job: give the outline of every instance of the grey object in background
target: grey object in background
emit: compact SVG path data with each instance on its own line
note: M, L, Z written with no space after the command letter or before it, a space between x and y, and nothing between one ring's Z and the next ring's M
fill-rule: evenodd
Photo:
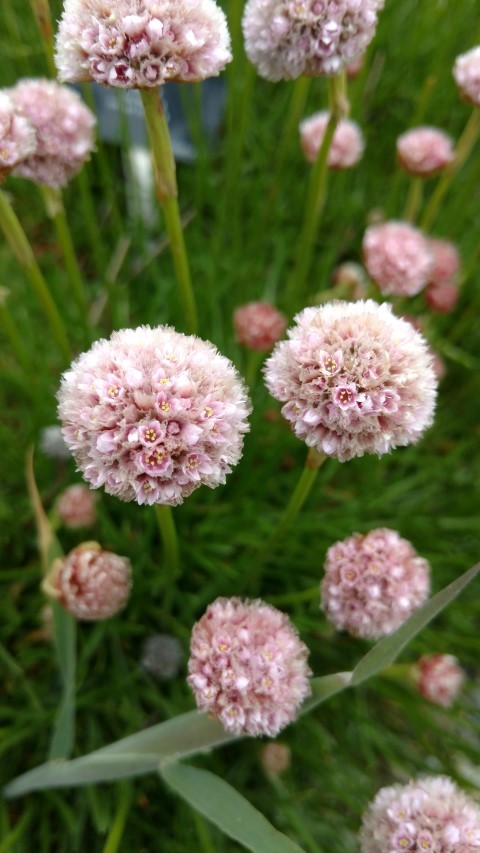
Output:
M141 662L142 668L155 678L162 680L168 680L174 678L178 673L183 663L183 650L180 642L176 637L166 634L160 634L149 637L145 642L142 653Z

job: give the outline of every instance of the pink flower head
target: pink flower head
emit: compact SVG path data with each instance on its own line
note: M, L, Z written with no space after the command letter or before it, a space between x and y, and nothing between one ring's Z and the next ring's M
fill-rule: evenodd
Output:
M81 484L77 484L69 487L64 490L59 497L56 503L56 511L62 522L65 526L74 529L80 528L93 525L96 519L96 495L88 488Z
M364 140L359 126L353 121L343 119L337 125L328 156L327 164L330 169L342 170L355 166L362 157L364 149ZM301 122L299 127L301 146L306 160L310 163L315 163L322 144L329 119L329 114L326 110L315 114Z
M37 144L35 131L30 121L19 113L9 94L5 91L0 91L0 176L7 174L22 161L33 154Z
M448 777L434 776L412 780L406 785L395 785L380 789L364 816L360 837L360 853L392 853L403 850L413 853L470 853L480 848L480 810L475 801L470 798Z
M460 260L457 248L454 244L449 241L441 239L429 239L429 245L433 258L433 267L430 274L430 281L432 284L439 285L452 282L457 278L460 268Z
M458 301L459 293L457 285L453 282L447 282L440 284L429 283L425 290L425 299L429 307L438 313L447 314L453 311Z
M427 177L441 171L454 160L454 151L452 139L444 132L433 127L417 127L406 132L398 138L396 147L399 163L407 172L413 175Z
M327 456L334 456L343 462L366 453L384 454L395 447L417 442L425 430L432 422L435 402L436 386L431 357L426 341L408 322L394 316L389 305L368 300L351 303L338 301L320 307L304 309L295 319L297 324L288 332L289 340L277 344L264 369L267 388L274 397L284 403L282 414L290 422L297 437Z
M309 678L311 674L307 664L308 651L288 617L275 608L259 600L246 601L236 598L218 598L195 625L192 632L188 682L193 689L198 707L220 719L226 731L236 734L263 735L274 736L296 718L299 706L310 693Z
M64 375L59 393L59 412L64 428L64 437L77 462L78 468L93 488L104 486L105 490L125 501L135 500L139 504L158 504L178 505L201 484L214 488L225 480L242 455L243 435L248 429L247 418L251 408L244 384L231 362L220 354L212 344L193 336L184 335L167 326L152 328L146 326L114 332L109 340L100 340L78 358Z
M245 346L255 351L266 351L271 350L275 343L283 337L287 323L285 316L269 303L260 301L245 304L235 310L233 318L236 339Z
M426 600L429 592L429 566L426 560L418 556L410 542L400 537L396 531L381 528L364 535L356 534L332 545L326 554L325 575L321 585L322 607L337 630L345 630L353 635L369 639L377 639L393 632Z
M274 778L279 776L289 768L291 761L291 751L287 744L274 741L266 744L262 749L260 755L260 762L267 776Z
M417 229L407 223L393 221L367 228L363 240L363 253L365 266L370 276L384 295L413 296L420 292L429 281L433 265L432 253L427 238Z
M453 704L465 680L465 672L460 666L456 657L444 654L434 654L421 657L414 669L415 678L418 689L422 696L434 703L447 708Z
M303 75L312 77L337 75L342 68L364 51L374 36L377 23L378 12L383 6L383 0L247 0L243 18L243 25L246 53L262 77L272 81L297 78Z
M64 9L57 37L56 50L56 62L60 80L67 82L95 81L103 85L122 88L146 88L157 87L169 81L196 82L212 76L217 76L232 59L226 17L214 0L117 0L113 3L102 0L64 0Z
M44 581L44 592L56 599L78 620L93 621L110 618L124 608L130 595L131 581L131 564L127 558L102 550L97 542L86 542L71 551L69 555L54 562L51 572Z
M53 187L63 187L77 174L85 162L89 160L94 147L94 132L96 121L93 113L83 102L77 93L52 81L40 79L27 79L19 82L10 92L13 101L18 111L29 120L35 129L37 137L37 147L33 154L19 164L13 174Z
M477 46L469 51L457 57L453 70L453 75L461 97L466 101L476 106L480 106L480 46Z

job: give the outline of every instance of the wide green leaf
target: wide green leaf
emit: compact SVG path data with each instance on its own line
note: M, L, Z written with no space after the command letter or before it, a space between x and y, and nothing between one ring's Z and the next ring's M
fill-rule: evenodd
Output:
M211 772L176 763L168 763L161 766L160 773L165 782L190 805L230 837L254 853L302 853L302 848L276 829L269 821L229 784Z

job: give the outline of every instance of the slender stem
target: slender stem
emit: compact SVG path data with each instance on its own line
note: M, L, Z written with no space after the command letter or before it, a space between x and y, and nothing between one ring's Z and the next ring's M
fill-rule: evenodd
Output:
M179 544L175 524L171 507L166 505L155 504L155 511L163 545L163 555L165 570L165 593L164 597L165 609L168 610L173 597L176 579L180 573Z
M40 32L44 51L50 75L54 78L56 77L56 69L54 61L54 35L49 5L49 0L30 0L30 4Z
M248 352L245 374L245 380L249 388L253 388L256 382L258 371L265 357L265 353L252 350Z
M298 134L298 127L306 102L311 85L311 78L302 76L294 82L288 109L283 128L281 140L279 145L276 168L277 175L283 175L285 162L293 145L293 140Z
M279 520L275 529L268 540L265 550L270 551L276 544L278 540L298 515L308 497L317 477L319 469L326 459L311 447L308 453L303 471L286 507L283 512Z
M443 200L455 176L468 158L478 138L480 131L480 109L474 109L459 141L457 145L454 161L445 169L429 202L420 221L420 227L428 231L437 215Z
M296 303L301 302L306 278L311 266L315 241L318 231L321 215L326 201L328 174L328 156L338 122L347 109L344 80L344 74L328 80L329 92L330 114L323 140L312 173L305 208L303 223L297 245L296 259L294 269L287 284L285 299L288 310L293 310Z
M141 94L152 151L157 194L163 211L173 257L174 264L186 326L189 333L196 333L198 326L197 313L178 205L175 162L172 149L169 131L160 95L157 91L141 90Z
M32 367L28 353L23 341L22 336L14 320L11 315L7 305L8 291L0 287L0 322L7 336L16 359L27 375L31 375L31 369Z
M416 219L422 203L424 182L423 184L424 179L420 177L411 177L410 185L404 212L404 219L409 222L414 223Z
M90 243L97 272L103 276L107 262L104 243L99 237L100 231L96 220L97 216L96 205L91 190L89 182L87 168L82 168L77 177L77 186L78 186L83 219Z
M118 785L119 790L118 807L105 844L103 848L103 853L116 853L120 848L124 832L126 822L132 803L132 787L130 783L126 782L122 782Z
M76 256L72 238L65 212L61 191L52 187L43 185L40 187L44 200L47 214L53 221L58 242L62 252L68 276L72 294L79 310L79 315L86 343L90 345L92 337L88 313L87 299L82 277Z
M24 268L50 326L54 340L67 362L71 362L72 354L68 338L62 319L35 258L27 238L13 209L3 192L0 189L0 225L7 241L20 264Z

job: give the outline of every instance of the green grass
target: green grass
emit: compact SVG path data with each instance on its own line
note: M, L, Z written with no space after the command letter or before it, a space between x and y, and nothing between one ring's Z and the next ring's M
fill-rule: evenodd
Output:
M480 291L478 280L480 217L480 148L478 144L443 205L433 231L458 242L467 272L458 309L448 317L428 316L428 336L447 361L435 423L417 447L399 450L380 460L368 457L342 465L330 459L321 470L308 504L263 570L260 594L289 613L311 651L311 665L316 675L347 670L367 651L368 644L334 632L319 610L317 594L326 548L341 537L383 525L397 529L432 563L434 592L479 560L480 548L480 383L479 379ZM169 615L159 606L163 555L153 511L100 495L98 524L85 535L133 561L135 580L130 604L123 614L105 623L79 626L76 756L193 707L193 698L183 676L167 684L154 682L138 665L144 640L165 630L180 637L187 659L190 628L217 595L248 595L253 554L272 530L300 474L306 448L291 434L259 379L253 393L254 411L242 461L223 488L197 491L176 512L184 568ZM332 700L285 731L279 739L292 748L292 765L276 786L259 769L260 740L230 746L194 762L221 775L306 850L352 853L362 811L380 786L421 773L447 773L469 787L459 774L458 756L479 763L478 700L480 607L477 582L412 643L401 660L410 661L431 650L456 654L470 676L462 701L447 713L428 705L408 687L382 677ZM247 361L232 336L231 316L234 306L262 296L279 302L293 261L309 173L294 137L282 172L278 172L278 148L293 84L269 84L250 74L240 52L227 75L230 84L227 127L214 154L206 154L197 168L179 167L181 211L190 217L186 237L204 337L211 340L243 370ZM0 284L10 290L8 304L30 358L28 375L19 368L2 331L0 366L2 373L0 443L2 589L0 642L11 658L0 657L2 704L0 710L0 784L44 761L61 687L52 646L39 633L43 601L33 516L24 479L25 452L44 426L54 422L60 362L26 282L2 241ZM419 121L439 125L458 139L470 112L458 99L451 75L454 57L480 41L475 0L388 1L363 75L350 86L354 117L363 127L367 141L366 157L356 170L333 175L309 284L310 298L330 285L332 270L341 259L359 259L361 238L371 210L381 208L391 217L401 217L409 182L395 167L394 140L408 126ZM112 826L118 827L121 851L235 851L239 847L197 817L153 776L133 782L74 791L48 792L0 805L0 850L18 853L116 849L105 845ZM86 170L96 211L104 261L98 266L91 246L78 178L66 192L66 205L91 300L102 298L106 266L124 233L132 239L118 278L119 325L171 323L182 329L168 249L151 258L152 248L163 240L162 224L148 235L128 218L121 159L117 149L101 149ZM6 185L78 348L81 336L54 235L34 186L11 178ZM44 72L43 58L27 2L2 2L4 20L2 86ZM72 462L57 464L36 451L35 470L44 505L49 510L62 487L80 480ZM327 87L321 79L311 83L305 115L323 106ZM64 551L81 541L78 534L59 532ZM421 296L401 307L409 313L424 313ZM429 96L420 103L427 79L433 80ZM109 332L101 318L97 334ZM250 78L250 97L243 94Z

